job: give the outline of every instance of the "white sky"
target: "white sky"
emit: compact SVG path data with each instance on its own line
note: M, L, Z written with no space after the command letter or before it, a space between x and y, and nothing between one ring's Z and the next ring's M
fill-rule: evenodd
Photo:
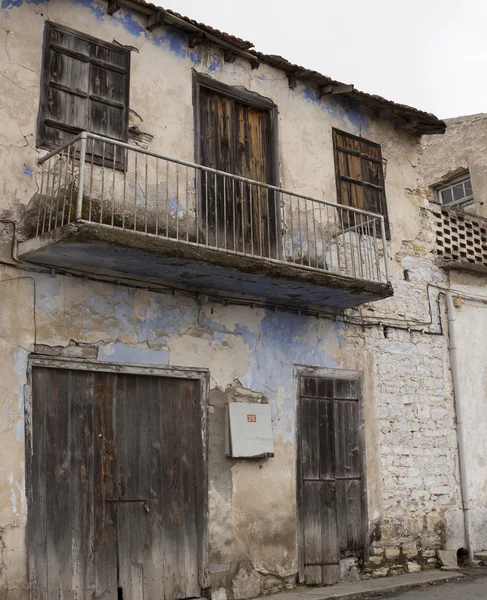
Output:
M253 42L257 50L271 54L278 54L299 65L316 70L342 82L354 84L357 89L375 94L434 113L441 118L487 112L487 0L293 0L156 0L158 4L221 30Z

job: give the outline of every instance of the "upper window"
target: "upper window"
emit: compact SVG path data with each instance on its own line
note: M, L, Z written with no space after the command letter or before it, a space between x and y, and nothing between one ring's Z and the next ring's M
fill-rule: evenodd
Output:
M38 119L38 146L42 148L53 149L67 142L82 131L86 131L126 142L128 138L128 120L130 53L128 49L111 44L56 24L45 23L40 103ZM101 157L108 148L101 142L95 142L92 154Z
M437 196L441 204L464 209L474 209L474 200L470 175L468 174L460 178L457 178L451 181L446 185L441 186L437 188Z
M385 219L387 237L389 237L389 227L384 187L384 177L381 150L380 145L335 129L333 133L337 190L337 197L339 203L383 215Z

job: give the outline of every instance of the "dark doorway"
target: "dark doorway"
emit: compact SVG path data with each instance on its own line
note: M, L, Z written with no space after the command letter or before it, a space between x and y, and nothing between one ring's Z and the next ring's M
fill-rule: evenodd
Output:
M202 434L202 415L199 380L58 368L34 367L32 371L32 422L28 471L28 528L30 581L33 599L61 598L123 600L175 600L201 596L200 573L205 517L204 513L206 489Z
M300 580L312 584L332 584L338 582L340 577L340 559L351 556L363 559L365 550L366 511L365 467L360 380L357 375L344 379L332 377L299 376L299 420L297 476L300 560Z

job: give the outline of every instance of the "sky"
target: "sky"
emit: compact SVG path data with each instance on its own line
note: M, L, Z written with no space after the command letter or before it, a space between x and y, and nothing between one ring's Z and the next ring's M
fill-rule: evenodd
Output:
M312 69L345 83L353 83L355 88L433 113L442 118L487 112L487 0L294 0L240 0L155 0L162 6L236 36L253 42L256 49L265 53L280 55L294 63Z

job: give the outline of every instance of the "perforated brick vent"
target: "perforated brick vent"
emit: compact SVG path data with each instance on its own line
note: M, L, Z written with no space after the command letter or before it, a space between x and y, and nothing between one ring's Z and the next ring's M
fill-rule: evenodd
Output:
M436 235L437 247L437 253L440 258L450 261L466 262L487 267L487 220L465 213L440 208L440 212L435 212L437 220L437 231Z

